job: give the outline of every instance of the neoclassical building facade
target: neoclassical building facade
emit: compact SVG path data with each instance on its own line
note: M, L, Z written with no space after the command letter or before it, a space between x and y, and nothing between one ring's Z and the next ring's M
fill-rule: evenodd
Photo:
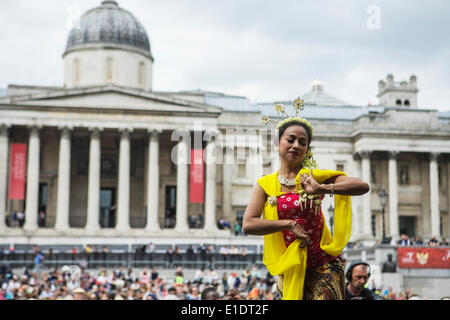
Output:
M218 229L217 222L224 217L232 223L241 221L257 178L278 169L279 161L274 143L275 133L260 123L263 116L275 117L274 102L292 106L292 100L252 104L247 98L203 91L159 92L152 89L152 72L153 58L146 32L137 19L114 1L104 1L81 17L80 26L71 31L64 54L64 85L60 87L41 87L11 84L0 102L0 242L43 242L58 239L69 242L98 239L99 243L126 241L142 242L146 239L231 239L231 231ZM450 237L450 210L450 112L419 108L417 79L414 75L407 81L395 82L391 74L378 83L380 106L352 106L325 92L323 84L318 81L313 82L310 91L304 94L305 108L302 115L312 123L316 132L312 143L319 168L343 170L370 183L371 191L365 196L353 198L353 228L351 241L369 241L381 239L384 229L387 236L397 239L403 233L416 237ZM26 145L24 198L11 199L11 177L14 173L12 145ZM322 208L328 224L332 224L333 202L327 195ZM26 213L23 228L12 227L11 219L13 211ZM383 189L389 194L383 211L378 194ZM45 227L38 225L39 211L45 212ZM201 154L199 163L192 161L195 154ZM260 243L263 239L248 237L254 241ZM9 213L9 227L4 221Z

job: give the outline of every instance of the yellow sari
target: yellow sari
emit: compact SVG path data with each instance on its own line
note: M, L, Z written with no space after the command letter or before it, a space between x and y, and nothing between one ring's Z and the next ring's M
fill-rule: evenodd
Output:
M307 247L300 248L301 240L297 239L287 247L286 246L281 232L276 232L264 236L264 250L263 261L271 275L283 275L283 300L302 300L307 257ZM333 236L324 222L320 244L321 249L327 253L334 256L338 256L345 247L350 237L352 220L351 200L351 196L335 195L334 231ZM284 194L281 190L281 185L277 179L278 171L258 179L258 183L264 190L267 196L267 200L264 209L264 218L268 220L278 220L277 204L271 205L268 198L272 196L278 197ZM315 169L313 172L313 178L320 184L333 176L346 175L344 172L336 171ZM301 169L299 174L310 174L310 169Z

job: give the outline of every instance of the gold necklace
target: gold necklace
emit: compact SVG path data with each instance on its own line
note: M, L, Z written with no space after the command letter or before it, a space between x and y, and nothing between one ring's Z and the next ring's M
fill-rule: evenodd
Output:
M281 184L287 186L295 186L296 184L296 178L289 179L285 177L280 174L278 174L278 179L280 183Z

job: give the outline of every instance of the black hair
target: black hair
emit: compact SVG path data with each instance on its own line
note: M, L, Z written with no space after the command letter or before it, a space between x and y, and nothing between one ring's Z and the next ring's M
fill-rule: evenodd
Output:
M201 300L207 300L207 296L210 294L218 294L218 293L215 287L209 286L205 288L204 288L202 292L201 293Z
M291 126L296 125L300 126L304 128L308 136L308 147L310 146L312 138L312 134L311 129L304 123L299 121L293 120L295 121L290 121L286 123L283 124L278 130L278 141L279 143L284 132L287 128Z
M166 291L171 292L176 292L176 291L175 287L172 286Z

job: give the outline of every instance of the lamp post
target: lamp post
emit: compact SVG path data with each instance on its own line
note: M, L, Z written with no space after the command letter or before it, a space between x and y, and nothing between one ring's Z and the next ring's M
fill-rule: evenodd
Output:
M385 232L385 208L388 196L388 194L383 187L382 190L378 193L379 199L380 197L380 202L382 209L382 230L383 234L382 243L387 243L387 240Z
M330 225L331 230L331 234L333 235L334 223L334 209L332 205L330 203L330 207L328 209Z

